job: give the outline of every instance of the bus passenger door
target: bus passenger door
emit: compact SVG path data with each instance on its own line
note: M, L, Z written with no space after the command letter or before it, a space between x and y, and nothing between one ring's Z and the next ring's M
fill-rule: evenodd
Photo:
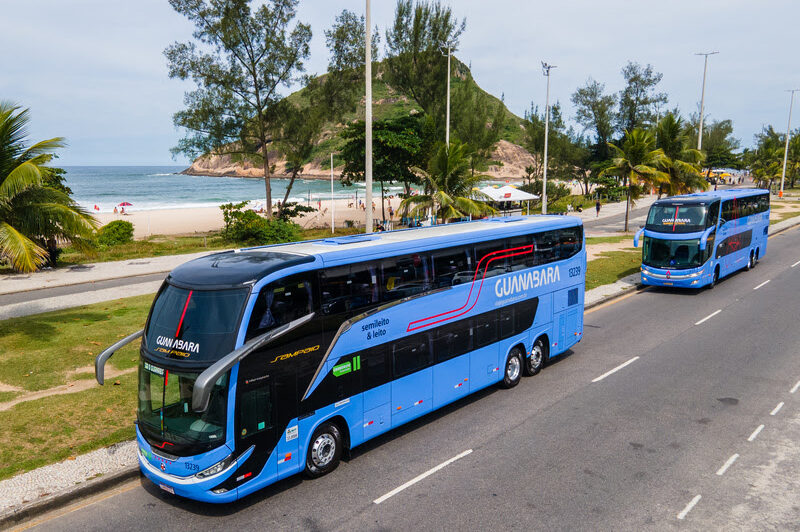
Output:
M392 427L398 426L431 410L432 406L433 384L432 351L427 333L422 333L409 336L400 340L393 345L392 352L393 375L394 379L391 385L391 392L392 398L391 405Z

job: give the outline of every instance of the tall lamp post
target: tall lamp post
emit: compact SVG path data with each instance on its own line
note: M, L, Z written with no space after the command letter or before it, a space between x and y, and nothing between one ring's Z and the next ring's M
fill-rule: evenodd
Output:
M704 98L706 79L708 59L708 55L714 55L720 53L717 51L706 53L697 53L694 55L704 56L704 70L702 87L701 92L700 118L699 123L698 143L697 146L698 151L702 149L703 116L704 112Z
M446 46L447 50L447 68L446 91L446 119L445 144L447 149L449 150L449 138L450 116L450 99L451 55L452 46L449 44ZM444 51L442 51L442 52L444 56Z
M366 188L365 193L366 233L373 233L372 194L372 86L372 69L371 64L372 60L371 47L371 19L370 0L366 0L366 14L365 43L366 58L365 63L366 93L365 98L366 102L365 119L366 130L365 133L365 182Z
M787 126L787 130L783 163L781 181L781 185L779 195L779 197L783 198L785 176L787 163L789 142L790 138L790 133L791 121L793 102L795 92L800 91L800 89L794 89L786 91L791 93L790 102L789 116Z
M550 65L543 61L542 63L543 75L547 77L546 105L545 108L545 135L544 144L543 167L542 207L542 215L547 214L547 175L548 165L547 161L548 153L549 123L549 103L550 81L550 70L557 67L554 65Z

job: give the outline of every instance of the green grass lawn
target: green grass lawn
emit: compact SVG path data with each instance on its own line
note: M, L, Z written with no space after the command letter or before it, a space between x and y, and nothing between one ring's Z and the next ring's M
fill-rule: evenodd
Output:
M600 257L587 262L586 283L586 290L590 290L599 286L612 283L622 278L640 271L641 263L641 251L611 251L602 253Z
M586 242L587 246L591 245L609 243L615 243L628 242L632 247L633 239L633 234L624 235L603 237L587 237Z
M772 211L770 218L770 225L772 225L791 218L795 217L800 216L800 211L786 211L788 212Z

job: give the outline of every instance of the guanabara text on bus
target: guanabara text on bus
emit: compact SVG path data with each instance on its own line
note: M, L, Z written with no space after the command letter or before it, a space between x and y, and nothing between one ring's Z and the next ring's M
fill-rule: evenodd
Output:
M586 259L583 229L579 218L559 216L506 218L376 234L351 236L218 253L188 262L172 271L158 292L144 328L103 352L96 360L97 381L103 382L104 363L120 346L141 337L136 435L141 469L148 478L168 492L203 501L229 502L300 471L315 477L333 470L346 451L380 434L489 385L515 386L524 374L538 374L549 358L563 353L582 339Z

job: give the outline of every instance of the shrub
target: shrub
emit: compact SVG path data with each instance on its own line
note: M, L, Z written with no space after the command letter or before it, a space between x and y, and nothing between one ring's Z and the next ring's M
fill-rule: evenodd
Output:
M115 220L104 226L98 232L97 242L102 245L110 246L132 242L133 238L134 228L131 222L120 220Z

